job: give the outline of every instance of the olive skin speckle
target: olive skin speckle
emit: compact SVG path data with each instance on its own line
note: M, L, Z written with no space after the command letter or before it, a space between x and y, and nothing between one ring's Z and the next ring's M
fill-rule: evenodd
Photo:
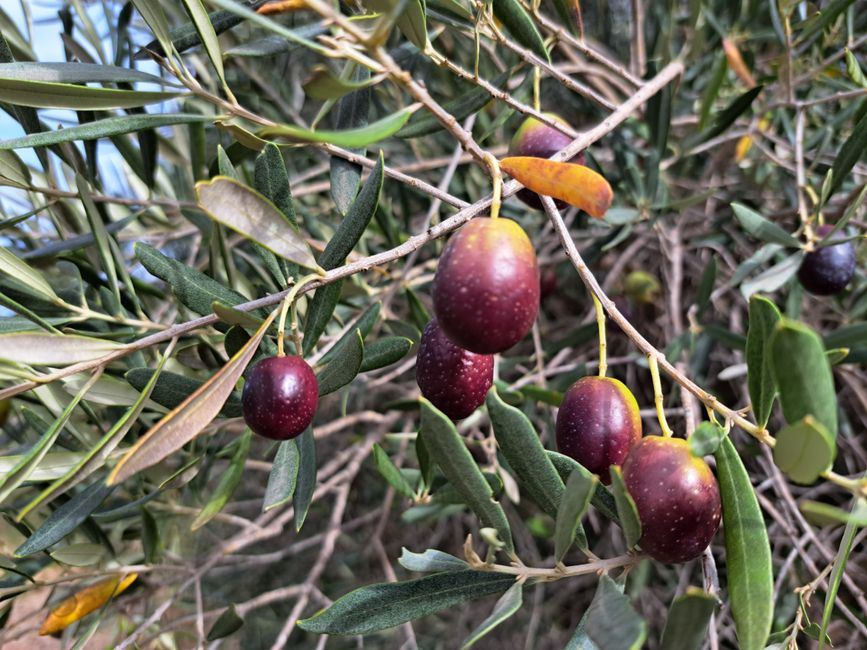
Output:
M635 502L642 528L642 535L638 545L651 557L666 563L682 563L700 556L716 534L721 520L721 503L718 483L710 468L702 459L692 456L688 442L682 439L648 436L639 441L628 454L622 469L625 485Z
M798 277L801 284L807 291L815 295L825 296L837 294L846 287L854 275L856 264L856 251L852 242L845 242L819 248L805 256L798 271ZM833 230L833 226L827 224L817 228L817 234L820 239L825 237ZM845 235L838 232L833 239L843 239Z
M530 331L538 313L540 296L540 276L535 252L528 236L516 222L501 217L496 219L477 218L464 225L448 242L439 261L433 284L434 311L440 326L447 336L460 347L479 354L492 354L502 352L512 347Z
M484 402L485 397L493 382L493 356L473 353L461 348L450 340L441 329L436 320L431 320L426 326L421 338L416 364L416 379L423 395L442 412L454 421L468 417Z
M246 423L255 433L273 440L287 440L298 436L310 425L316 412L318 400L318 383L312 368L299 356L284 356L261 359L248 373L242 395L243 416Z
M572 140L569 136L539 121L533 117L528 117L521 125L511 140L508 155L513 156L522 156L542 158L547 159L570 144ZM542 210L542 203L539 195L523 187L517 192L516 196L529 207ZM567 125L566 121L554 113L544 113L548 117L558 123ZM584 153L579 153L569 161L578 164L584 164ZM569 206L565 203L555 198L555 205L561 210Z
M623 383L615 379L606 377L584 377L575 382L566 392L557 415L556 428L557 447L560 452L576 460L590 471L598 475L604 484L610 484L610 465L621 465L632 447L642 437L642 426L639 407L633 395Z

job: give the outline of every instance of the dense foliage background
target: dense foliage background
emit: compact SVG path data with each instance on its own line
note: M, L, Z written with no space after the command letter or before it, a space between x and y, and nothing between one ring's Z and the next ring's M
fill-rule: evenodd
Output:
M812 647L826 634L838 649L867 646L867 520L865 198L867 130L867 17L857 2L723 1L664 2L407 0L402 2L71 0L0 6L0 423L0 587L3 648L44 647L456 648L482 625L477 648ZM496 361L497 399L456 425L476 463L450 485L416 449L421 416L448 438L454 431L419 401L413 366L420 333L429 318L431 282L446 235L491 206L492 173L523 118L558 112L573 143L614 188L614 206L598 221L575 209L536 211L510 197L519 185L506 181L501 215L519 222L532 239L543 273L542 310L531 335ZM629 553L628 509L607 511L600 492L582 520L592 555L573 547L556 569L563 534L498 447L489 412L523 413L510 436L536 436L551 451L556 408L572 381L598 370L597 324L590 289L608 312L608 374L626 382L640 404L646 434L658 434L657 399L669 424L732 480L721 531L701 560L670 566ZM318 370L322 397L312 431L280 445L245 431L236 388L251 357L275 353L275 329L259 327L303 276L297 307L305 356ZM805 294L795 275L821 221L838 225L859 253L856 277L835 297ZM477 479L490 484L508 519L521 569L499 553L497 568L479 566L498 539L479 529ZM296 624L364 584L419 580L426 570L443 584L382 596L321 623ZM429 548L477 563L465 583L453 584L457 559L422 553ZM778 314L783 313L790 340L772 355L770 339ZM774 436L795 445L795 461L773 457ZM659 363L662 383L655 392L649 368ZM39 627L61 636L34 640ZM820 423L796 428L806 414Z

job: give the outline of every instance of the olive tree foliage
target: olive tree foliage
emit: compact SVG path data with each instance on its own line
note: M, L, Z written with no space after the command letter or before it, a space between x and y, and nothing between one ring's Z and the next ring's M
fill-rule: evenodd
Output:
M867 645L865 585L867 288L863 245L867 134L867 17L852 0L705 2L382 0L349 3L308 0L58 1L52 20L66 60L45 60L26 0L21 22L0 9L0 106L6 114L0 147L0 477L1 644L41 631L63 635L65 643L119 647L373 647L684 648L829 646L858 648ZM542 267L544 296L533 334L496 360L496 381L482 408L456 425L419 394L413 370L420 333L430 318L430 284L447 235L493 208L529 233ZM641 404L645 431L688 437L693 454L711 459L722 497L723 528L699 560L671 567L642 555L638 514L616 471L610 488L555 448L555 410L569 384L607 364L609 374L625 381ZM614 204L600 220L545 199L541 212L510 198L521 186L498 169L512 135L529 115L572 139L556 158L567 161L579 152L614 188ZM281 444L255 436L244 426L240 398L245 371L259 359L276 354L281 323L289 352L303 355L317 372L320 400L313 427ZM795 276L804 257L822 246L820 222L852 241L860 258L849 287L832 298L806 295ZM43 605L36 621L15 612L33 594Z

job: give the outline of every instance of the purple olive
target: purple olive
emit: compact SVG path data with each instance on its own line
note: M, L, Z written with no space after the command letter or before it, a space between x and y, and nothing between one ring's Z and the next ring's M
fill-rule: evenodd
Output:
M798 272L798 278L803 287L810 293L823 296L835 294L843 290L853 277L856 265L856 255L855 248L852 242L845 242L819 248L804 257ZM830 225L822 225L817 230L817 234L821 239L828 235L834 227ZM846 236L842 233L837 233L832 240L841 239Z
M287 440L300 435L311 423L315 414L318 400L318 382L312 369L302 357L294 356L263 358L249 371L242 394L242 408L245 422L255 433L274 440Z
M642 438L642 425L639 407L633 395L623 383L613 378L592 376L581 378L567 390L558 412L556 427L557 446L560 452L575 459L590 471L598 475L604 484L610 484L610 466L622 464L633 445Z
M622 467L623 477L627 490L635 502L642 528L642 535L638 543L642 550L655 559L668 563L681 563L700 556L716 534L721 520L721 503L718 483L706 461L692 455L688 442L679 438L648 436L637 442L628 455Z
M434 319L427 324L421 338L416 364L416 379L423 395L442 412L453 420L460 420L470 415L484 402L485 397L493 382L493 356L470 352L458 346L448 338Z
M451 340L464 349L481 354L499 353L511 348L530 331L538 313L540 294L540 275L535 252L528 236L516 222L502 217L496 219L477 218L464 225L448 242L439 261L433 285L434 310L440 327Z

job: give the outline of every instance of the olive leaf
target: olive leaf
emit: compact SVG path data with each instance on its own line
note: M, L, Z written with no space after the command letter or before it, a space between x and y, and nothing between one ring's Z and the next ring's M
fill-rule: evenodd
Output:
M726 436L715 454L720 491L726 552L725 558L728 578L727 587L739 644L745 650L760 650L764 648L773 620L773 565L767 529L755 492L745 468L730 438Z
M164 417L135 443L112 471L107 480L108 486L120 483L138 472L159 462L197 436L219 413L248 364L255 354L260 343L277 312L272 312L252 338L210 379Z
M288 227L284 216L274 205L259 193L236 180L225 176L218 176L209 181L202 181L196 184L196 193L200 206L214 220L238 232L279 256L306 268L320 270L307 243L295 229Z
M356 589L337 600L330 606L310 618L299 621L298 625L304 630L321 634L340 635L361 635L393 627L438 611L493 594L504 592L516 582L513 575L466 570L440 573L410 581L372 585Z
M508 553L513 551L513 545L510 527L501 505L493 499L492 491L451 420L426 399L421 398L421 419L419 435L424 438L424 445L431 457L449 481L460 493L465 501L480 519L483 525L496 529Z

